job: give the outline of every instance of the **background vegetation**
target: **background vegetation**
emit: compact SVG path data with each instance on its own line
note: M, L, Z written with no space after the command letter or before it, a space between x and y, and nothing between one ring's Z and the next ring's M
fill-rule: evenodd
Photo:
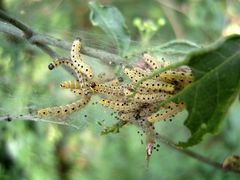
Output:
M137 133L138 128L130 126L121 129L121 133L117 134L99 135L104 126L111 125L114 120L107 110L91 103L88 107L72 116L69 121L79 128L77 129L67 126L62 126L51 123L24 121L0 122L0 179L127 179L233 179L237 179L237 175L230 172L224 172L190 158L163 145L162 144L158 152L154 152L148 168L146 168L145 153L145 145L140 144L142 137ZM177 1L150 1L138 0L124 1L105 0L100 3L116 6L122 13L125 18L134 47L132 51L140 48L144 49L157 46L174 39L186 39L192 41L201 46L211 43L223 36L240 32L240 5L238 1L216 1L212 0L200 1L191 0ZM75 98L71 94L59 88L59 83L70 78L69 74L62 69L52 72L48 71L47 65L53 60L37 48L1 32L0 51L0 115L17 115L32 112L39 108L71 102ZM117 53L117 49L101 29L92 25L89 19L90 9L88 3L80 0L70 1L54 0L50 1L18 0L1 0L0 8L28 25L36 31L71 41L78 36L82 38L85 45ZM238 142L240 136L239 115L240 101L236 100L229 111L218 135L207 135L203 142L189 149L191 149L219 162L223 161L228 155L239 154L240 146ZM161 133L176 141L188 135L186 128L182 126L186 113L186 111L175 118L173 122L159 123L157 128ZM97 73L106 72L110 75L119 71L89 57L89 61ZM68 56L70 52L56 49L58 53Z

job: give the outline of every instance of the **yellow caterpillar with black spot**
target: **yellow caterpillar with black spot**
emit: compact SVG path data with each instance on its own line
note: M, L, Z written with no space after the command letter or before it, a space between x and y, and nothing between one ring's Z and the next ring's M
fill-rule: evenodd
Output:
M173 83L178 83L182 85L182 87L184 87L189 84L193 81L193 76L191 72L175 71L171 70L163 72L159 75L159 79L166 81L164 82Z
M37 115L40 117L60 117L58 118L64 117L72 113L77 111L82 108L90 101L90 97L88 96L84 96L82 99L77 101L73 103L62 106L58 106L46 108L42 109L37 112Z
M88 89L71 89L71 93L72 91L75 95L79 96L83 96L92 95L93 93L94 92Z
M139 109L139 103L133 102L124 102L117 100L113 100L103 99L98 102L102 105L111 109L118 112L128 112L135 111Z
M64 65L68 67L76 73L76 76L79 82L80 84L80 82L83 77L83 75L74 64L74 63L68 60L64 59L65 60L59 59L58 59L54 61L48 65L49 70L52 70L60 66L60 65Z
M90 79L94 78L93 77L93 71L91 67L82 60L80 55L81 45L81 41L78 37L76 40L75 39L72 45L71 54L71 59L73 62L75 66L76 67L77 67L80 72L84 74Z
M163 108L165 109L162 109L156 113L153 114L147 118L148 121L154 123L158 122L159 121L164 120L164 121L175 116L178 113L184 110L185 106L184 103L181 103L179 104L171 102L172 103L170 103Z
M151 79L147 80L141 83L140 86L141 87L142 87L153 90L160 90L165 92L172 93L175 91L175 86L172 84L162 81L160 81L156 80Z
M80 83L77 81L65 81L61 83L60 86L61 88L68 89L80 89L81 87Z
M133 69L126 68L125 67L124 72L129 78L130 79L134 82L137 82L143 78L147 73L143 73L138 69L137 68Z
M95 92L101 93L109 95L118 96L123 96L124 94L124 86L118 85L113 85L106 83L108 84L102 83L104 84L95 84L97 85L93 88Z
M143 103L149 103L149 104L163 101L170 97L171 97L171 95L164 92L158 92L160 93L145 94L137 93L134 95L133 100L134 102ZM130 96L134 93L132 92L127 89L125 89L124 92L125 96Z
M143 56L144 61L148 64L151 69L155 70L161 68L163 68L169 65L170 64L164 61L165 60L158 61L153 57L147 53L144 53Z

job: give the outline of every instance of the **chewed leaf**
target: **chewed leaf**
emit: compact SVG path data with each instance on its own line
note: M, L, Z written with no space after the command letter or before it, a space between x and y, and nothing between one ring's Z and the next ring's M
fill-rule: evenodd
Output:
M89 4L91 11L90 15L90 19L92 23L94 26L98 26L104 30L106 34L110 35L113 40L116 44L119 51L122 55L128 50L130 43L130 39L128 30L123 17L121 13L116 7L108 6L104 6L96 2L90 2Z
M191 130L191 136L187 142L181 142L180 145L184 147L195 145L200 142L203 136L207 133L216 133L230 106L239 93L240 85L240 38L239 34L234 36L231 36L220 42L207 48L202 49L191 54L189 56L185 61L187 65L191 67L195 79L193 83L176 95L174 99L180 102L185 102L189 115L184 124Z

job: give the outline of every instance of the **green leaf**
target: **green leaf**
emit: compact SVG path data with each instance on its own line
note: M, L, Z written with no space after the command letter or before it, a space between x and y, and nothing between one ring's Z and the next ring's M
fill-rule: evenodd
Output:
M199 48L199 46L189 41L181 40L173 40L175 41L171 41L162 45L157 46L147 49L147 53L148 52L155 57L158 57L159 59L164 58L168 61L175 61L173 62L179 61L186 58L186 57L190 52Z
M116 7L108 6L104 6L96 2L90 2L89 4L91 11L90 15L90 19L92 23L94 26L98 26L105 31L105 33L109 35L116 44L119 51L121 55L125 54L129 47L130 43L130 39L128 29L125 23L124 17L123 17L121 13Z
M206 133L216 133L228 110L234 100L238 97L240 86L240 35L233 35L209 47L191 53L187 59L185 60L186 64L192 68L195 81L181 92L173 98L178 101L185 101L189 115L184 124L191 130L191 136L187 142L180 142L179 145L185 147L194 145L200 142Z

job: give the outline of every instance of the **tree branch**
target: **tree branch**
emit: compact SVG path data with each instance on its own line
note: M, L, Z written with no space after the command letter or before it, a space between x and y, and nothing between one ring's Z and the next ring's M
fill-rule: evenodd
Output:
M0 11L0 19L6 23L0 22L0 32L3 32L11 35L15 37L23 40L27 40L30 44L35 45L36 45L46 53L52 58L55 59L57 55L57 54L52 51L48 46L58 47L59 48L66 50L70 50L71 48L71 43L60 39L34 32L33 30L26 25L20 21L10 17L6 13L1 10ZM81 52L82 54L99 59L103 62L107 64L111 63L118 64L126 64L126 63L125 59L115 54L114 54L101 50L88 47L84 46L86 47L82 47Z

